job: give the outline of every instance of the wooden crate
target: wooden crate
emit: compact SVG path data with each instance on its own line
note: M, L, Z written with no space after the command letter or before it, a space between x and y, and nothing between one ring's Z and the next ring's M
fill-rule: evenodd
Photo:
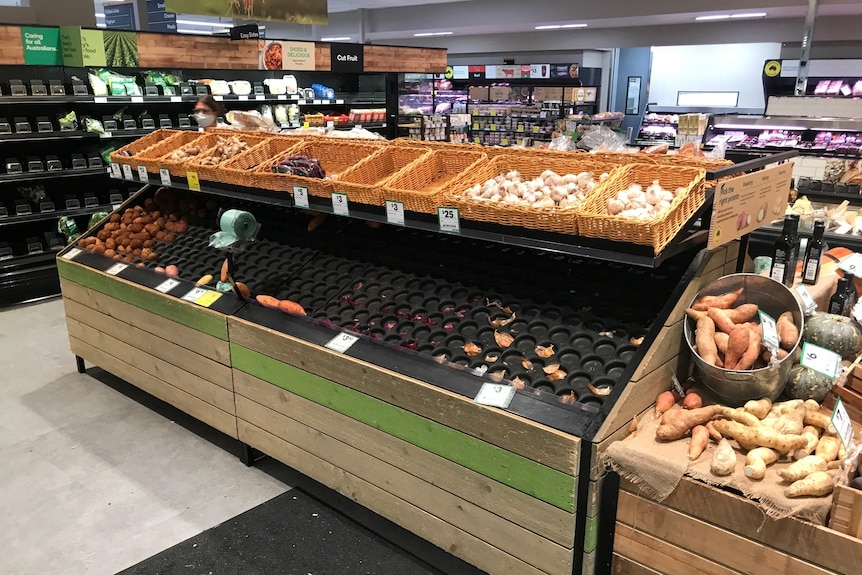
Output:
M850 487L845 485L838 485L833 495L833 504L830 515L829 527L841 533L849 535L858 539L862 539L862 491Z
M580 447L579 439L435 387L237 318L228 318L240 440L272 456L477 567L493 574L571 575L574 556L581 543L574 541L575 513Z
M226 316L133 284L72 262L58 260L71 349L77 355L187 413L232 437L237 438L236 416L229 346L227 340Z

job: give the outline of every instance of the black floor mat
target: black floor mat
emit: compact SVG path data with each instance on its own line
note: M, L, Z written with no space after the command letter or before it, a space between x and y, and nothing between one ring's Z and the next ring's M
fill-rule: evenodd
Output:
M120 575L398 575L444 575L437 570L300 490L293 489L246 512L122 571Z

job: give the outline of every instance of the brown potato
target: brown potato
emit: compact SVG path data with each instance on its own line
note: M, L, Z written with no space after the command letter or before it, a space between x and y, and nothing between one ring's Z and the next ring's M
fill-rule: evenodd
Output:
M130 241L130 247L134 250L138 250L142 248L143 244L143 242L139 239L134 239Z
M110 216L110 222L113 223L119 223L121 219L121 215L116 213L115 213Z
M151 248L154 244L153 240L151 239L149 239L143 242L143 247L147 248Z
M174 234L168 233L164 235L164 241L167 243L173 242L175 238Z
M117 252L113 249L106 249L104 253L105 256L113 258L116 254Z
M142 249L138 248L137 249L133 249L132 254L134 257L139 258L141 257L142 253Z

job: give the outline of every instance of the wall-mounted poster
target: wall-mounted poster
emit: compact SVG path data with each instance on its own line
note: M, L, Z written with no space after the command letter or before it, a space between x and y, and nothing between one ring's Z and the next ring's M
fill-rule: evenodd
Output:
M259 68L266 70L315 71L315 44L311 42L277 41L260 41L261 47L260 51Z
M184 14L197 14L201 15L259 21L263 20L278 21L308 25L324 25L328 23L328 5L327 0L165 0L165 7L168 12Z

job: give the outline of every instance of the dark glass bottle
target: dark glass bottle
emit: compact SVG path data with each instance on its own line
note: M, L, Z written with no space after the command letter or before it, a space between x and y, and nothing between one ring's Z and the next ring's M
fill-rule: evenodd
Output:
M813 235L808 243L802 269L802 282L805 284L816 284L819 278L822 256L825 250L823 238L825 230L825 224L821 221L815 221Z
M783 230L781 234L774 244L772 258L772 263L770 271L770 277L774 280L782 283L790 287L792 284L793 272L788 273L792 252L794 248L793 231L793 221L789 215L784 218ZM788 285L788 275L791 278Z
M847 315L852 308L853 304L851 293L855 295L855 289L853 286L853 276L848 275L840 279L835 293L830 300L828 312L832 314L841 315Z
M792 242L791 254L789 258L786 273L790 277L784 281L786 286L791 287L795 280L795 275L797 264L800 260L801 254L800 255L801 238L799 231L800 216L797 214L792 214L789 216L792 221L792 228L791 232Z

